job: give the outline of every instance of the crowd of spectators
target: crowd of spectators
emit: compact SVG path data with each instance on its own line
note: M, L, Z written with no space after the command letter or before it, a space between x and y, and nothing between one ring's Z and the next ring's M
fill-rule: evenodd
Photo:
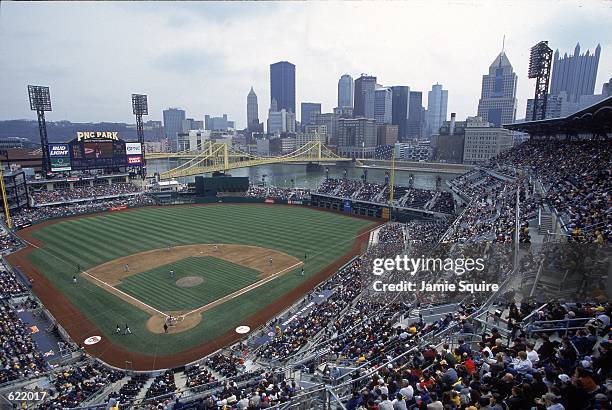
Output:
M33 223L47 219L99 212L115 207L136 207L156 204L150 196L144 194L134 196L112 199L101 199L78 203L70 204L48 206L24 209L12 216L14 226L19 227L28 226Z
M253 377L249 382L240 384L234 381L226 381L222 387L216 390L211 394L194 401L188 401L182 402L178 399L174 404L173 410L191 409L206 410L231 409L238 409L242 410L251 409L259 410L260 409L270 408L288 402L300 389L294 381L288 381L284 380L277 374L265 372L260 372Z
M612 396L612 345L609 340L598 338L589 327L570 336L553 328L532 338L519 326L511 339L504 338L497 328L485 333L480 343L461 338L462 330L452 347L448 344L425 346L414 353L380 368L364 381L358 380L359 372L354 375L353 394L346 404L347 410L366 409L465 409L508 410L537 409L558 410L609 409ZM546 318L563 316L579 317L584 321L603 316L609 321L612 306L595 304L587 307L582 305L566 306L552 304L543 314ZM420 323L413 323L402 334L407 345L427 331ZM519 308L512 304L507 314L520 322L531 310L531 306Z
M58 189L50 191L42 190L30 192L33 199L34 204L38 205L52 203L61 203L78 200L84 200L102 197L119 196L141 192L143 191L142 187L129 183L117 183L113 184L108 184L92 186L78 187L71 189Z
M444 213L449 214L453 214L455 211L455 201L451 192L441 191L436 199L430 209L431 211Z
M121 379L125 376L124 372L107 368L95 362L93 362L77 366L72 366L52 374L54 390L50 390L46 401L39 408L47 409L68 408L76 407L97 392L109 385Z
M174 373L172 370L168 370L163 373L155 377L152 383L147 390L145 394L145 398L150 398L168 395L175 392L177 390L175 382Z
M250 185L245 195L246 197L263 198L270 198L282 200L288 200L299 201L308 198L310 193L308 189L284 188L283 187L267 186Z
M438 242L443 234L446 232L452 221L449 217L448 219L429 220L431 221L418 220L407 222L406 225L408 239L415 242L434 244Z
M9 253L14 251L21 246L21 242L13 235L0 227L0 253Z
M0 301L7 300L17 296L21 296L27 294L29 292L26 286L21 282L17 279L14 273L4 268L4 266L0 264Z
M455 185L455 180L450 183L455 186L460 186L462 191L470 193L471 202L457 220L452 231L443 239L448 242L466 242L484 240L502 242L512 242L515 236L517 215L517 191L519 195L520 211L518 215L522 229L523 242L529 242L528 233L528 222L536 217L539 204L534 195L534 187L531 181L524 176L511 181L498 179L490 176L482 176L465 180L461 179L459 184ZM494 182L488 182L490 178L494 178ZM483 185L481 181L488 181Z
M189 388L215 383L216 379L210 371L210 370L203 366L197 364L185 370L185 374L187 379L186 386Z
M354 299L360 293L361 287L360 277L361 273L361 265L360 260L356 260L341 270L328 281L306 297L302 304L307 304L313 300L318 291L324 288L334 289L333 293L323 302L316 305L308 314L294 318L291 322L287 323L283 330L277 326L281 321L276 321L272 324L275 334L271 340L257 352L258 357L266 359L284 360L292 356L324 329L328 327L333 328L340 314Z
M601 141L588 140L582 141L531 140L499 155L492 164L502 170L513 167L538 179L543 185L545 193L544 200L560 214L566 229L574 241L603 243L609 241L612 233L612 216L610 212L612 171L610 164L612 160L612 142L608 139Z
M111 403L117 403L122 404L122 408L129 408L127 403L131 403L138 396L145 386L150 378L147 374L138 373L134 375L120 388L119 392L114 392L110 394L109 399L109 408Z
M205 360L205 364L212 369L224 377L235 377L238 373L238 366L243 364L242 360L236 356L232 355L226 355L218 353L212 356L211 356Z
M366 182L359 180L325 178L317 189L317 193L350 199L354 200L378 203L382 205L388 205L390 201L390 189L388 184L384 184L371 182ZM431 190L394 185L394 202L395 206L430 210L437 212L454 214L455 206L452 193L448 192L438 192Z
M12 307L6 304L0 303L0 384L11 381L38 375L42 373L46 370L46 364L43 358L31 336L32 330L21 321Z

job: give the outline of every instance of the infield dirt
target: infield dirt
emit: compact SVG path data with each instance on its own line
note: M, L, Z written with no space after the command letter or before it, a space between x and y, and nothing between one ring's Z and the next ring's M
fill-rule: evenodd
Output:
M154 355L131 351L114 343L84 314L40 272L32 265L27 255L37 247L41 247L45 245L32 236L34 232L57 221L50 220L19 231L19 236L28 241L31 245L6 257L12 266L19 267L31 281L33 291L40 299L76 343L82 346L84 340L93 335L103 336L101 341L95 345L83 346L86 352L110 365L125 369L128 362L131 369L144 371L171 368L195 361L223 347L244 339L245 335L239 334L231 330L208 342L178 353L167 355ZM362 229L354 241L350 251L290 291L244 319L242 323L254 330L266 323L269 319L283 311L309 292L318 284L328 278L352 258L360 253L367 243L368 232L384 222L373 218L361 217L376 224ZM61 220L86 218L91 216L86 215L66 218ZM321 212L334 212L321 209L315 209ZM216 206L216 204L208 204L203 206Z

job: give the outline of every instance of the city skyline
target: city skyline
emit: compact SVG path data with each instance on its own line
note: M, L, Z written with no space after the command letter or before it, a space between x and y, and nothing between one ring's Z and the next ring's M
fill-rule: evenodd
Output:
M529 48L538 41L546 38L553 49L571 50L578 41L584 49L601 44L602 51L595 86L597 94L610 75L612 43L601 24L612 12L601 3L576 4L552 2L526 3L519 10L509 2L500 2L493 7L485 2L438 2L430 7L424 3L356 3L298 4L294 3L182 4L175 7L164 3L149 5L104 3L83 5L3 3L0 7L0 52L5 66L0 81L0 119L34 118L27 105L26 84L50 85L55 110L48 115L48 121L66 120L87 122L116 121L132 122L129 95L135 92L149 95L151 119L161 120L163 110L169 107L183 108L191 119L202 120L205 113L222 112L235 119L238 128L246 127L245 96L253 85L259 96L270 95L269 65L279 61L288 61L296 65L296 107L306 101L321 101L323 112L330 112L337 104L337 86L339 78L346 73L357 79L364 72L377 77L379 84L409 86L411 90L425 92L438 81L450 92L447 112L457 112L457 118L476 115L482 75L501 48L501 38L506 34L505 50L517 76L518 119L523 117L527 98L533 97L533 82L526 77ZM352 22L353 18L375 18L381 15L389 16L387 24L374 33L360 33ZM434 15L444 23L446 33L457 29L461 35L446 37L441 35L425 36L426 19ZM350 39L336 43L325 23L344 14L352 17L336 21L348 30ZM295 19L295 28L288 29L285 37L278 38L267 22L290 16ZM116 29L110 32L93 24L93 14L112 21ZM258 106L260 121L267 118L268 101L266 97ZM493 9L500 18L494 26L483 20ZM401 24L401 14L411 15L415 25ZM393 37L412 38L419 41L397 43ZM206 49L196 45L201 39L207 43ZM376 49L377 59L365 58ZM544 21L533 14L546 12ZM216 33L225 24L231 29ZM74 39L74 32L79 32L79 41ZM417 63L409 55L419 55ZM140 19L148 24L133 24ZM325 12L323 21L316 20ZM390 49L402 50L393 54ZM267 42L278 41L271 46Z

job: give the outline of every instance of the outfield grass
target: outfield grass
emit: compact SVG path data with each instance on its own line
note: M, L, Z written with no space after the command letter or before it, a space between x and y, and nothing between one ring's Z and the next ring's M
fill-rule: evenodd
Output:
M372 224L368 221L338 214L323 212L303 207L283 207L272 205L224 205L145 208L125 212L109 213L73 220L59 221L34 232L33 236L44 243L44 247L33 251L28 256L32 263L92 321L108 338L127 349L153 355L176 353L206 342L241 324L241 320L274 301L349 251L359 230ZM84 279L76 287L72 285L72 277L78 268L87 269L116 258L171 245L184 245L197 243L232 243L252 245L278 250L303 260L305 252L309 255L304 264L305 275L287 274L206 312L201 324L187 331L176 334L152 334L146 328L148 314ZM125 337L114 335L116 323L128 323L135 336Z
M191 310L205 305L255 282L260 272L249 268L220 259L208 256L201 257L190 257L124 278L121 283L115 287L157 309L165 312L172 311ZM204 283L187 288L177 286L176 281L186 276L201 277ZM169 275L170 269L175 272L173 279Z

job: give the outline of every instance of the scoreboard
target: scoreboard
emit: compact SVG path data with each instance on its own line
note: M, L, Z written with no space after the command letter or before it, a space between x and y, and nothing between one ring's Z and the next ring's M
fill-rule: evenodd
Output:
M49 151L50 171L55 172L78 170L101 169L135 168L144 166L142 146L139 142L126 142L120 139L117 132L78 132L76 138L67 143L49 143Z

